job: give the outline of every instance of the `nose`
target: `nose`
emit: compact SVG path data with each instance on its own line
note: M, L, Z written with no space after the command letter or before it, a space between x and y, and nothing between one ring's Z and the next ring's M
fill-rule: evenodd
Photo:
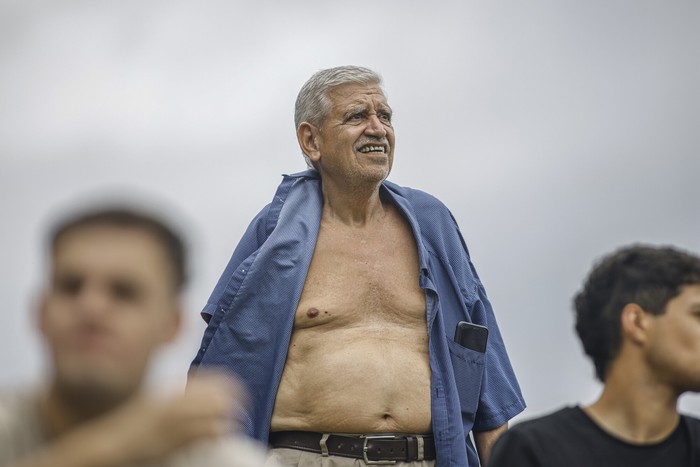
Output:
M108 311L110 306L110 299L107 293L98 286L94 284L90 285L87 284L80 292L75 304L77 309L83 317L91 319L98 319Z
M365 129L365 133L369 135L378 137L382 137L386 136L387 132L385 127L376 114L369 115L367 127Z

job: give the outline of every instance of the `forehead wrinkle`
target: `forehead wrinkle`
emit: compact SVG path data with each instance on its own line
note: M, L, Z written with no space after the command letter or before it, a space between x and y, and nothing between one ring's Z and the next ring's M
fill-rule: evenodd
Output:
M380 87L362 87L358 90L354 85L340 85L328 91L327 96L334 104L338 105L340 100L347 100L346 105L354 103L378 100L387 101L386 97Z
M375 109L378 111L385 111L394 112L388 104L384 102L375 102L369 99L358 99L353 102L347 104L344 109L344 113L345 115L359 111L366 111L371 109Z
M361 83L344 83L331 88L328 91L329 94L340 94L347 95L356 94L358 89L365 94L384 94L383 90L380 86L375 83L359 84Z

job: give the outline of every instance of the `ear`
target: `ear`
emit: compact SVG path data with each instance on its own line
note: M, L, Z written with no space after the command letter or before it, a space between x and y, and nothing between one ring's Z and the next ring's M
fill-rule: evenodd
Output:
M307 122L302 122L297 129L297 136L299 144L302 150L313 163L317 162L320 158L320 154L318 142L319 132L317 127Z
M34 305L31 309L34 311L33 316L34 325L39 332L44 336L46 335L48 323L47 322L47 318L48 298L46 292L42 292L34 301Z
M649 339L650 326L652 317L638 305L634 303L628 303L623 309L621 315L621 330L623 338L630 341L635 344L642 345Z
M167 343L171 343L176 339L180 332L182 325L182 307L179 302L174 305L174 309L169 310L169 318L167 324L163 330L163 342Z

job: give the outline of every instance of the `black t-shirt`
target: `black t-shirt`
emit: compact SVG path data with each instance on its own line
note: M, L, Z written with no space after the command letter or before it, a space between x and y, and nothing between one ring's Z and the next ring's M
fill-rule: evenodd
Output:
M682 416L678 428L664 440L658 443L641 445L628 443L609 434L602 429L578 407L567 407L549 415L521 423L506 432L494 445L488 467L669 467L700 467L700 420L692 417Z

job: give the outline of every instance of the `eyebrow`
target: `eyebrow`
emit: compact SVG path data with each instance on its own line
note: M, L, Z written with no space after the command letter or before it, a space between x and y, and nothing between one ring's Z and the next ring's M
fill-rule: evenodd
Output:
M369 105L365 103L357 103L352 105L346 110L345 114L346 116L354 113L363 112L368 112ZM387 104L377 104L377 111L383 111L388 113L393 114L393 109Z
M366 104L355 104L350 107L349 107L344 115L348 115L360 112L366 112L368 107Z
M62 280L66 279L83 278L86 274L77 269L69 268L63 268L60 270L54 269L51 274L52 281Z

